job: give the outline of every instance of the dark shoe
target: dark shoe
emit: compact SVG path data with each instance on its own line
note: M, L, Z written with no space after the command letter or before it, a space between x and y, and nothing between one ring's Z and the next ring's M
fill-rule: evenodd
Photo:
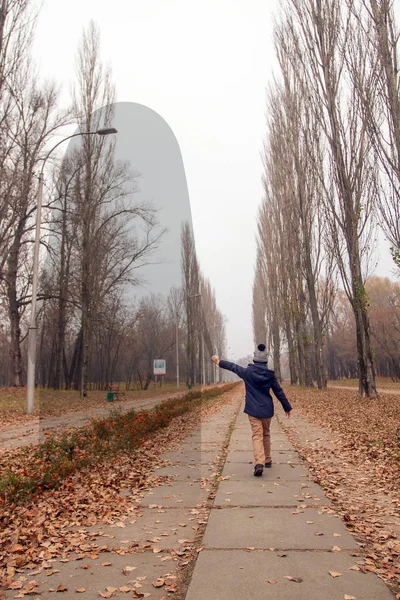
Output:
M271 468L272 466L272 460L270 461L265 463L265 468Z
M262 476L263 472L263 465L261 464L256 464L254 470L254 476Z

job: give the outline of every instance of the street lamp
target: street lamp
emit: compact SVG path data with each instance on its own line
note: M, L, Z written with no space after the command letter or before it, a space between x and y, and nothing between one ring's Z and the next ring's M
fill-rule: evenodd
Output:
M59 145L72 138L87 135L95 135L104 136L117 133L116 128L106 128L91 132L82 132L73 134L59 141L48 153L44 159L39 176L38 192L37 197L37 212L34 253L32 287L32 303L31 308L30 323L28 331L28 355L27 378L27 398L26 400L27 414L33 414L34 410L35 367L36 361L36 334L37 330L36 321L36 308L37 296L40 240L41 218L43 190L44 170L46 163L51 154Z
M179 314L177 310L176 312L176 372L177 390L179 390L180 386L179 364Z

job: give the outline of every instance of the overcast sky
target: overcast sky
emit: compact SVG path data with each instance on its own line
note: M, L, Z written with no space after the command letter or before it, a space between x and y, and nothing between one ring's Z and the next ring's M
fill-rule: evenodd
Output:
M260 153L265 133L265 105L266 87L271 79L274 62L272 39L272 19L279 6L279 0L176 0L43 0L34 49L41 76L55 78L62 86L62 97L67 104L74 75L74 58L83 29L92 18L100 27L103 59L112 66L118 101L138 102L152 108L164 118L175 133L183 156L190 198L197 250L202 269L216 290L218 305L227 318L227 337L230 357L238 358L252 352L253 344L251 317L252 283L255 258L255 234L257 209L262 198ZM377 274L390 276L392 268L387 250L381 252Z

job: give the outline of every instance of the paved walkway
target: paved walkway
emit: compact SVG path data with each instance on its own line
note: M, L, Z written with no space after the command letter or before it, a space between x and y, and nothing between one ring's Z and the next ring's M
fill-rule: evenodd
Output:
M164 461L155 472L175 477L173 481L143 492L137 514L114 526L98 526L86 529L88 543L94 540L103 551L90 559L82 554L66 562L54 562L47 564L47 570L35 575L41 600L52 599L59 585L68 589L60 595L66 598L77 598L75 590L84 588L79 597L89 600L99 599L99 593L120 597L149 597L153 600L173 598L174 584L184 572L187 585L179 600L244 600L342 600L347 597L359 600L393 600L393 595L376 574L350 570L362 557L358 544L335 514L321 488L311 480L308 471L275 418L272 423L273 465L260 479L253 476L250 428L247 417L242 413L243 395L240 390L232 402L211 416L177 448L164 454ZM185 553L194 547L198 550L197 559L192 570ZM6 591L6 599L15 597L16 592Z
M204 549L198 558L186 600L241 600L245 598L270 600L342 600L347 595L362 600L391 600L393 596L385 584L372 573L366 574L349 569L360 559L351 555L360 551L358 544L347 531L343 523L329 508L329 502L321 488L310 480L309 472L274 418L272 428L273 468L265 470L262 479L252 476L250 429L246 414L240 413L235 425L222 475L227 478L220 482L203 541ZM343 574L335 578L329 571ZM287 578L301 578L300 583ZM335 546L341 551L332 551Z

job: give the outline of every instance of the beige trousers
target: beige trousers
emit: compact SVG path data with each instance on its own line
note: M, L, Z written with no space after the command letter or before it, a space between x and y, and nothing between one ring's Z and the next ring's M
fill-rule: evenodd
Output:
M252 429L253 451L255 464L260 464L264 465L267 462L271 461L270 425L271 421L271 418L258 418L248 415L249 421Z

